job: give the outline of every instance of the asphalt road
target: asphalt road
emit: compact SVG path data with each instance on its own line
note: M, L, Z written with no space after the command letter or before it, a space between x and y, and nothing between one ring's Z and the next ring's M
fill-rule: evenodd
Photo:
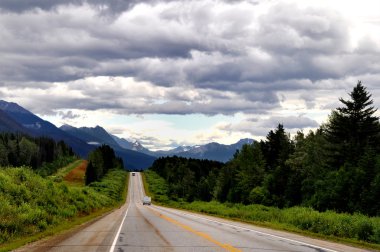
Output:
M142 199L144 195L140 173L136 173L136 176L130 176L129 187L129 192L126 204L121 208L102 218L93 222L82 228L78 232L68 233L52 239L35 243L23 248L17 251L66 251L70 252L83 251L104 251L108 252L145 251L245 251L265 252L276 251L281 252L290 251L294 252L325 251L331 252L335 251L354 252L363 250L339 244L308 238L298 235L280 231L275 231L237 222L157 206L142 206Z

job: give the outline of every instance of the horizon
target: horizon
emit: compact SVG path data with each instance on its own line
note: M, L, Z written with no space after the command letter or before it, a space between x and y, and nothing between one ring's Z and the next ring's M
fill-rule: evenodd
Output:
M114 6L114 0L86 1L63 0L58 2L30 3L11 1L0 2L1 47L0 72L0 99L16 103L58 127L64 124L80 127L94 127L98 124L113 135L127 139L137 139L145 147L152 150L165 150L181 146L201 145L212 142L231 144L245 138L261 140L280 123L292 135L302 129L304 133L316 129L326 122L331 111L341 105L339 98L346 98L360 79L374 101L375 108L380 107L380 12L380 2L365 0L360 2L337 0L308 1L292 0L284 2L279 0L237 1L216 0L196 1L151 0L121 2Z
M132 139L120 138L115 135L114 135L109 132L103 127L101 125L97 125L93 127L84 126L78 128L68 124L64 124L58 127L59 126L52 124L56 127L64 131L66 131L61 128L64 126L77 129L82 128L92 129L99 128L106 131L106 132L111 138L116 137L122 140L125 140L133 144L137 143L143 147L146 148L138 139ZM173 150L182 147L198 147L203 146L199 144L194 144L192 145L179 145L169 149L159 149L155 150L149 149L147 148L150 151L156 152ZM237 141L230 144L224 144L216 142L210 142L203 144L204 145L210 144L214 143L222 145L229 145L236 144L240 142L245 140L249 140L256 141L255 139L249 138L242 138ZM4 100L0 100L0 103L3 102L14 105L21 108L29 113L31 113L34 115L33 113L25 108L21 105L15 102L9 102ZM97 142L87 142L87 144L92 145L98 145L102 143ZM125 148L118 143L117 143L121 148ZM52 122L46 121L50 123ZM40 119L44 120L43 118Z

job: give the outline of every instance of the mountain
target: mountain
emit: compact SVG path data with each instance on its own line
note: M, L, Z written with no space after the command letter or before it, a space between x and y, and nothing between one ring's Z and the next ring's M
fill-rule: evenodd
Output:
M155 153L144 147L143 147L141 143L137 141L131 142L123 138L120 138L114 135L111 135L112 138L116 141L118 145L125 149L128 149L136 151L147 154L147 155L156 156Z
M179 146L175 148L170 150L164 151L161 150L154 152L156 156L170 156L175 155L186 152L198 147L199 146Z
M133 149L133 142L131 142L123 138L120 138L114 135L111 135L115 141L116 141L119 146L125 149Z
M60 129L82 140L91 145L97 145L106 144L112 147L120 147L116 141L111 137L105 129L99 126L97 126L94 128L86 127L76 128L72 126L66 124L66 125L61 126Z
M134 150L156 157L169 156L174 156L174 155L183 157L199 159L206 159L218 161L223 162L227 162L232 158L236 151L241 149L244 144L251 144L255 141L252 139L242 139L235 143L230 145L225 145L214 142L203 145L187 146L179 146L173 149L165 151L151 151L141 145L138 141L132 142L125 139L116 137L111 135L115 140L122 148Z
M62 140L71 147L73 148L74 152L81 156L86 156L93 148L82 141L78 139L73 137L61 130L51 123L40 118L17 104L4 101L0 99L0 110L4 113L15 122L24 129L22 133L28 134L35 137L44 136L49 137L57 141Z
M92 128L82 129L83 135L84 133L83 139L57 127L51 123L42 119L15 103L12 103L0 100L0 130L10 132L20 131L21 132L33 136L44 136L49 137L57 141L62 140L67 144L72 147L75 153L84 158L88 156L89 152L95 148L95 146L88 144L85 137L89 137L93 134L99 138L95 139L100 143L105 143L112 145L116 144L118 148L115 152L117 156L122 158L125 166L129 169L145 169L151 166L155 158L151 156L135 151L122 149L108 134L105 130L100 127L96 127L93 131ZM65 125L67 126L62 128L67 130L71 126ZM112 141L107 143L107 138L106 134L109 136L108 141Z
M222 162L226 162L232 158L236 151L240 149L245 144L250 144L254 141L251 139L242 139L231 145L225 145L217 143L210 143L205 145L191 146L180 146L168 151L152 151L142 146L140 142L136 141L132 142L125 139L110 134L103 128L99 126L92 128L85 127L77 128L67 125L60 126L60 128L70 134L90 144L96 145L103 144L108 144L118 153L133 151L146 155L145 157L146 161L139 161L146 163L149 167L155 158L163 156L171 156L175 155L190 158L215 160Z
M155 157L134 149L125 148L125 147L118 143L119 142L115 139L116 137L108 133L103 127L97 126L93 128L89 127L82 127L78 128L68 125L64 125L59 128L62 130L76 138L80 139L90 145L95 146L106 144L113 148L118 156L122 157L125 165L130 169L144 169L150 167L154 161ZM126 144L125 142L129 142L124 139L123 143Z
M152 151L142 146L140 142L136 141L132 142L108 133L105 129L99 126L92 128L85 127L77 128L67 125L63 125L61 129L91 144L97 145L102 144L108 144L117 151L135 151L150 156L150 158L155 158L165 156L171 156L175 155L190 158L215 160L222 162L226 162L232 158L236 151L240 149L245 144L250 144L254 141L251 139L242 139L231 145L225 145L217 143L210 143L205 145L189 146L180 146L168 151Z
M6 113L2 110L0 110L0 131L3 132L16 132L23 133L27 134L27 129L13 119Z
M236 143L231 145L225 145L213 142L208 144L197 146L180 146L174 149L167 151L159 151L153 152L142 146L138 141L130 142L128 140L111 135L103 128L99 126L92 128L86 127L76 128L66 124L59 128L49 122L42 119L15 103L11 103L0 100L0 130L13 132L17 131L34 136L46 136L55 139L56 141L63 140L80 156L86 157L90 151L94 149L96 145L106 144L110 146L114 149L116 154L122 158L126 167L130 169L144 169L150 167L156 157L165 156L171 156L175 155L189 158L206 159L226 162L232 158L235 152L245 144L250 144L255 140L249 139L242 139Z
M244 144L251 144L255 141L252 139L242 139L237 142L231 145L225 145L214 142L203 145L190 147L190 146L183 147L179 147L170 151L165 152L170 156L175 155L183 157L201 159L206 159L218 161L222 162L226 162L230 160L233 156L235 154L236 150L240 150ZM185 151L178 151L182 149ZM159 152L162 154L164 152Z

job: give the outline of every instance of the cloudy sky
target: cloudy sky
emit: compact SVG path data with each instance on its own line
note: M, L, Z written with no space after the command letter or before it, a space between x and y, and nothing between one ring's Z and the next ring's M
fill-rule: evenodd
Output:
M283 123L288 132L313 129L325 122L331 110L339 106L339 97L345 98L360 79L373 96L376 107L380 107L380 11L380 0L349 1L343 0L268 0L224 1L220 0L184 1L72 0L0 0L0 99L17 103L58 126L66 123L77 127L101 125L111 133L130 139L138 139L149 149L164 149L185 144L200 144L214 141L229 144L245 137L261 139L279 123Z

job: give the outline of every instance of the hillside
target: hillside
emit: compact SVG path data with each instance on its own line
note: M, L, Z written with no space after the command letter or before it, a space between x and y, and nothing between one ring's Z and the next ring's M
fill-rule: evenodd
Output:
M6 113L2 110L0 108L0 131L3 132L14 132L27 133L27 129L13 119Z
M93 128L89 127L82 127L78 128L68 125L64 125L59 128L64 131L71 136L79 139L94 147L104 144L108 145L114 149L116 154L122 158L125 166L131 170L136 170L145 169L151 166L156 158L147 154L133 150L127 149L120 146L114 139L103 127L97 126Z
M58 141L62 140L66 143L73 149L75 153L84 158L86 158L90 151L94 149L95 145L88 144L88 142L101 142L101 144L108 144L115 149L115 151L123 160L125 166L129 169L146 169L152 164L155 158L151 156L131 150L127 150L122 148L113 140L111 136L100 127L92 128L85 128L80 130L79 132L70 133L58 128L50 122L44 120L15 103L12 103L0 100L0 130L4 132L9 132L18 131L33 136L46 136ZM108 135L107 139L104 138Z
M65 132L57 128L56 126L49 122L44 120L27 110L15 103L11 103L4 101L0 101L0 109L17 123L26 129L22 132L32 136L47 136L57 141L63 140L66 143L71 147L72 147L75 153L85 158L89 152L94 148L83 141L77 138L71 136Z

